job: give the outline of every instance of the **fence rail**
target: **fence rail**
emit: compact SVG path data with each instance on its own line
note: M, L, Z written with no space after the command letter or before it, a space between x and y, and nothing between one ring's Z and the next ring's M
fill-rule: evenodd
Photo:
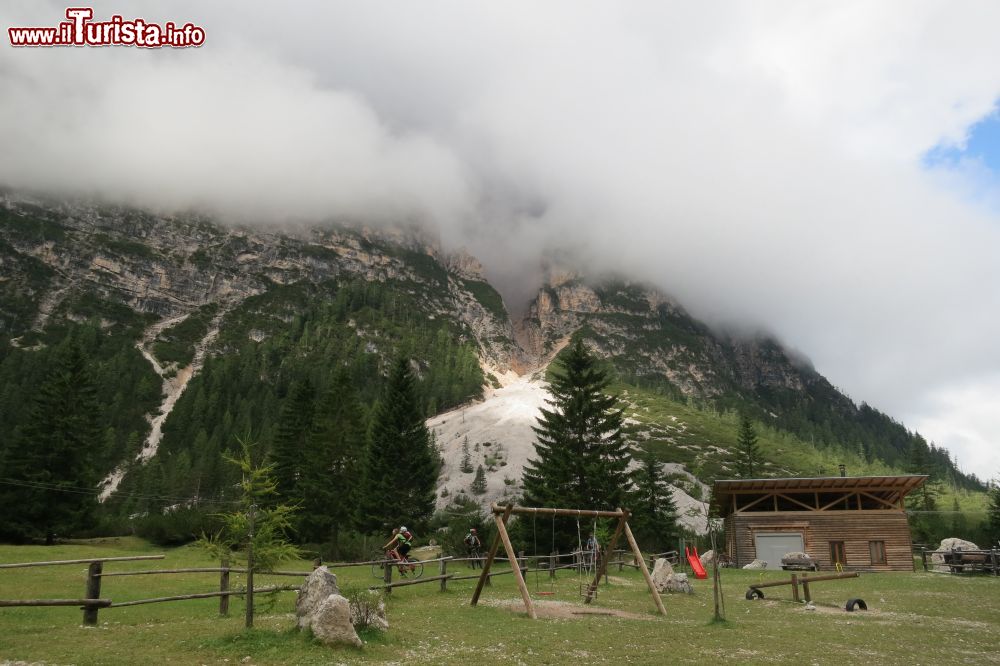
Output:
M921 554L922 563L924 571L929 571L937 567L947 567L950 573L961 573L974 572L991 573L995 576L1000 576L1000 549L982 550L934 550L922 549ZM928 565L928 555L941 555L943 561L939 563L932 562Z

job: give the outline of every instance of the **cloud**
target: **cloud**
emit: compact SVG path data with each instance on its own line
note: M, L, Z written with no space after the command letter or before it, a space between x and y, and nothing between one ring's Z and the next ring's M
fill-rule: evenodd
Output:
M162 205L202 205L257 218L322 217L434 220L447 244L470 246L516 306L532 287L539 256L554 249L572 252L597 270L626 268L672 292L697 315L712 321L765 325L813 358L817 368L848 393L916 424L960 423L961 411L932 396L961 395L981 404L996 395L988 378L1000 371L1000 270L993 256L1000 240L997 208L984 204L982 171L927 169L922 156L938 145L962 145L971 126L994 110L1000 91L1000 44L992 34L1000 16L996 3L764 2L719 4L576 2L476 4L456 2L328 2L288 7L239 3L171 3L169 17L160 3L100 4L96 16L128 11L151 20L188 19L206 26L205 47L170 53L126 49L7 50L0 64L0 181L105 189ZM26 2L6 8L6 25L55 23L64 7ZM953 434L937 441L972 461L1000 427L979 419L978 438Z

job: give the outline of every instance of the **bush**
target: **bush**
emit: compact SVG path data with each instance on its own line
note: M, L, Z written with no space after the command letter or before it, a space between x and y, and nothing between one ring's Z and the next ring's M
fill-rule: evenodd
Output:
M194 541L204 534L213 534L221 528L221 523L218 517L214 515L197 508L180 508L161 514L151 514L137 520L135 527L136 534L159 546L174 546L186 544Z
M341 589L341 593L348 601L350 606L352 623L356 630L361 631L369 628L384 629L379 619L385 615L385 597L383 591L360 588L346 587Z

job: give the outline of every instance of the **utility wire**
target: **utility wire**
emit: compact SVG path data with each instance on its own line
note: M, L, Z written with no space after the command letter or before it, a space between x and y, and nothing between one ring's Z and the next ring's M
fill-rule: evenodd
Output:
M20 487L96 497L100 494L98 490L40 482L19 480L7 478L0 478L0 485ZM231 505L241 503L237 500L220 500L185 497L171 497L134 493L127 493L115 492L115 497L155 501L173 504L191 502L198 503Z

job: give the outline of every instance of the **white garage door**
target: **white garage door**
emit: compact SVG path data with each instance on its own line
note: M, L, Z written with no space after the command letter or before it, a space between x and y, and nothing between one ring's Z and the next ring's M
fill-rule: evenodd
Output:
M756 557L766 561L768 569L781 569L781 558L788 552L800 552L804 550L803 538L801 533L783 532L781 533L755 533Z

